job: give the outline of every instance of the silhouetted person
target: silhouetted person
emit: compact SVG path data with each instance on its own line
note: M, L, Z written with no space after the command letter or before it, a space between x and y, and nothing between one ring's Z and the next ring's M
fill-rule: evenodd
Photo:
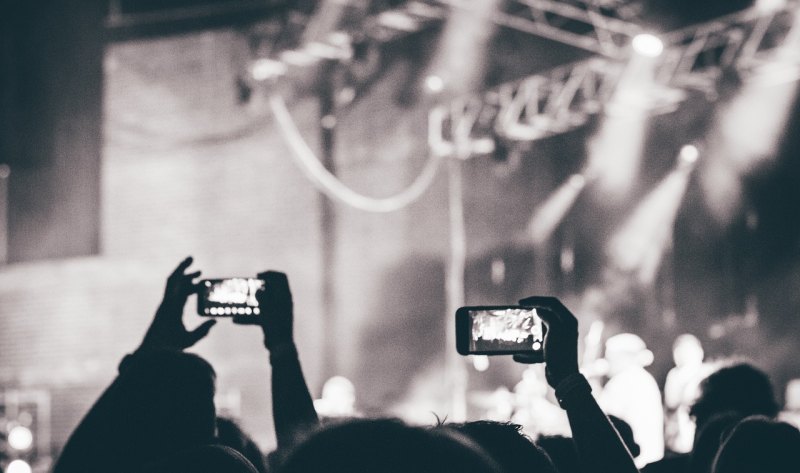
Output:
M488 421L475 421L466 423L452 424L444 424L443 427L453 429L471 438L496 460L506 473L557 473L554 466L547 454L522 432L522 427L517 424Z
M238 315L233 318L234 323L246 325L258 325L263 330L264 344L269 353L269 361L272 369L271 382L273 417L278 449L286 449L292 446L306 431L315 429L319 424L319 418L314 408L313 401L304 378L293 336L293 301L287 277L283 272L267 271L259 274L259 278L265 281L265 290L256 294L260 309L260 315Z
M436 473L445 472L500 473L501 469L488 454L464 436L446 429L426 429L408 426L398 420L386 419L358 419L327 425L311 435L291 451L279 470L280 473L320 473L337 472L360 473Z
M219 445L204 445L187 449L150 464L141 469L139 473L258 473L257 469L252 465L244 455L237 450L227 446Z
M690 409L690 415L694 418L696 426L695 437L714 416L731 412L743 417L751 415L761 415L773 418L779 410L770 381L767 374L749 363L737 362L721 368L711 374L700 383L699 396ZM690 454L680 454L649 465L642 470L647 473L683 473L689 469Z
M185 273L193 260L187 257L167 279L164 297L140 346L133 354L125 357L119 367L119 375L96 402L70 437L54 467L54 473L82 472L134 471L146 463L190 447L212 442L214 438L216 417L213 400L215 389L215 374L211 365L198 356L181 352L206 336L216 321L206 321L193 331L186 330L182 320L183 309L189 295L198 290L192 279L198 278L201 272Z
M712 473L795 473L800 471L800 431L790 424L773 420L765 417L756 416L744 419L734 428L722 445L716 458L712 469Z
M700 385L700 395L689 411L694 418L699 431L705 424L714 415L731 411L737 412L744 416L755 415L761 415L772 418L776 416L779 410L771 383L766 373L752 365L744 362L739 362L728 366L722 367L703 380Z
M260 473L265 473L268 471L266 459L261 450L250 436L242 430L236 422L230 419L219 417L217 419L217 443L232 448L243 455L255 468Z
M721 445L735 426L742 420L743 416L736 412L729 412L721 414L717 414L705 423L704 427L697 432L691 453L688 460L688 473L711 473L713 462L719 450Z
M557 401L567 414L576 447L581 463L588 472L600 472L629 473L638 472L630 453L623 443L619 435L592 395L591 385L578 369L578 322L574 315L557 299L550 297L530 297L519 301L522 306L548 308L538 312L547 329L544 341L545 374L549 385L554 388ZM538 361L535 357L531 358L524 355L515 355L514 359L519 362L528 363Z
M578 456L577 449L571 437L556 435L558 436L542 436L537 439L536 444L542 448L546 452L556 468L558 473L582 473L581 465Z

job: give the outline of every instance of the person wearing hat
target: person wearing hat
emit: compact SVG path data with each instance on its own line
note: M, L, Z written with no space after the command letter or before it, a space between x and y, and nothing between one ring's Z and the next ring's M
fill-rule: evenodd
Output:
M639 336L628 333L614 335L606 341L605 356L608 368L608 380L599 396L599 402L606 414L617 416L629 424L633 432L634 438L642 450L636 460L637 467L641 467L662 458L664 454L664 425L661 393L653 376L644 369L653 362L653 355Z

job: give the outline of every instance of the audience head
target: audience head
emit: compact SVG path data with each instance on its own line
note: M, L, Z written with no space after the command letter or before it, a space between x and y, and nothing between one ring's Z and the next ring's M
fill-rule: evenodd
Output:
M517 424L492 421L477 421L458 424L446 424L445 427L455 430L465 435L474 441L488 453L494 460L498 462L505 473L556 473L555 467L545 451L532 442L522 431L522 427Z
M655 360L652 352L646 348L645 342L637 335L630 333L623 333L612 336L606 341L605 350L605 358L608 363L609 374L612 376L616 374L632 368L638 368L649 366Z
M778 422L762 416L753 416L745 419L735 426L721 447L714 462L713 473L750 473L754 472L777 473L795 473L800 471L800 430L784 422Z
M613 415L608 415L609 419L619 434L621 438L634 459L640 455L640 447L635 441L631 426L625 420Z
M120 391L123 395L118 415L122 416L121 423L120 442L127 442L126 448L142 459L155 458L193 446L211 442L214 438L216 429L216 413L213 399L215 391L215 373L210 364L198 356L182 352L165 350L138 353L135 359L124 368L125 376L120 379L122 384Z
M227 446L215 445L202 445L187 449L150 464L140 470L141 473L258 473L257 469L239 452Z
M714 459L722 443L733 428L743 417L740 413L732 411L715 415L708 420L702 429L697 432L689 461L689 473L710 473Z
M749 363L739 362L720 369L708 376L700 385L700 395L690 410L690 414L695 417L698 430L702 428L709 419L716 414L731 411L738 412L744 416L753 415L761 415L773 418L779 410L769 378L764 372Z
M222 417L218 417L216 421L217 425L217 442L218 444L232 448L243 455L259 472L265 473L267 469L266 464L266 460L259 447L249 435L241 429L237 423L230 419Z
M675 365L679 367L697 365L703 362L704 356L704 351L701 342L696 336L687 333L678 336L674 341L672 351Z
M352 473L372 473L378 471L386 473L403 473L408 472L431 473L450 471L485 473L498 473L502 471L489 455L465 436L446 429L426 429L408 426L400 421L388 419L359 419L335 424L331 424L312 434L288 453L279 470L283 473L311 473L335 471L346 471Z
M555 466L558 473L583 473L578 459L577 450L572 438L561 436L542 436L536 442L548 455Z

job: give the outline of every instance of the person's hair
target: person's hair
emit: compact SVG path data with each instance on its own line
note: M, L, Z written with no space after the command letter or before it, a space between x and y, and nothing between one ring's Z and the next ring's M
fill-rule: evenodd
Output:
M483 473L498 473L502 470L487 453L463 435L444 429L427 429L409 426L398 420L390 419L359 419L325 426L311 434L288 453L281 463L278 471L282 473L311 473L335 471L346 471L352 473L404 473L408 472L433 473L448 471Z
M215 372L209 363L197 355L172 351L154 351L136 354L134 359L124 367L120 380L121 404L117 415L121 416L121 430L118 441L127 443L126 449L140 459L157 458L184 449L213 441L216 429L216 413L213 399L215 391Z
M256 469L241 453L230 447L221 445L201 445L184 450L149 464L142 468L139 473L258 473Z
M727 437L732 429L743 417L740 413L731 411L725 413L717 414L710 418L700 430L696 433L693 447L690 455L688 469L688 473L710 473L714 459L722 443Z
M715 414L731 411L738 412L744 416L753 415L762 415L773 418L779 410L771 383L766 373L747 362L737 362L731 365L723 367L711 374L700 383L700 396L691 408L690 413L695 418L699 430Z
M556 473L555 467L545 451L536 445L524 434L521 425L510 423L483 420L464 423L444 424L439 426L456 430L472 439L494 458L500 465L506 473Z
M266 473L267 469L266 458L256 443L234 420L222 417L217 417L217 442L222 445L232 448L243 455L260 473Z
M572 438L563 436L541 436L536 440L536 444L546 452L559 473L582 473L582 468L580 464L576 447Z
M753 416L745 419L735 426L722 445L717 455L712 469L712 473L749 473L753 472L784 473L795 473L800 471L800 431L790 424L773 420L762 416Z

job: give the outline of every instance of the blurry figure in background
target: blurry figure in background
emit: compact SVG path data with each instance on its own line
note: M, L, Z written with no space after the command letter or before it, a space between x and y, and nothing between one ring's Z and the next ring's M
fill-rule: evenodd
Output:
M610 337L606 343L605 357L608 364L609 379L599 396L600 405L607 414L619 417L630 425L636 442L641 447L641 454L635 461L640 468L648 463L661 459L664 454L663 411L660 391L654 377L643 368L653 363L653 353L649 351L641 338L633 334L625 333Z
M543 366L535 365L527 368L523 373L521 381L514 386L514 397L517 408L510 421L522 425L526 434L534 438L543 435L553 436L558 435L571 436L568 419L565 412L556 404L547 398L548 386L543 373Z
M753 415L760 415L772 418L777 415L778 407L769 378L763 371L748 363L739 361L718 369L700 382L699 396L690 409L690 414L694 419L696 426L695 440L692 454L678 454L649 465L641 471L645 473L679 472L686 471L693 464L693 471L708 472L702 469L710 465L709 454L714 452L723 439L729 426L736 423L737 419Z
M665 438L667 446L672 452L685 453L691 450L695 432L695 426L689 414L689 408L699 394L699 384L710 372L711 368L709 364L704 363L704 351L698 338L690 334L684 334L676 337L672 350L675 367L670 370L666 379L664 391L665 421Z
M355 408L356 397L354 384L347 378L343 376L333 376L323 384L321 398L313 401L314 408L319 416L323 418L339 418L362 417Z
M789 381L787 384L785 392L785 406L783 411L779 415L779 420L792 424L796 427L800 428L800 377Z

